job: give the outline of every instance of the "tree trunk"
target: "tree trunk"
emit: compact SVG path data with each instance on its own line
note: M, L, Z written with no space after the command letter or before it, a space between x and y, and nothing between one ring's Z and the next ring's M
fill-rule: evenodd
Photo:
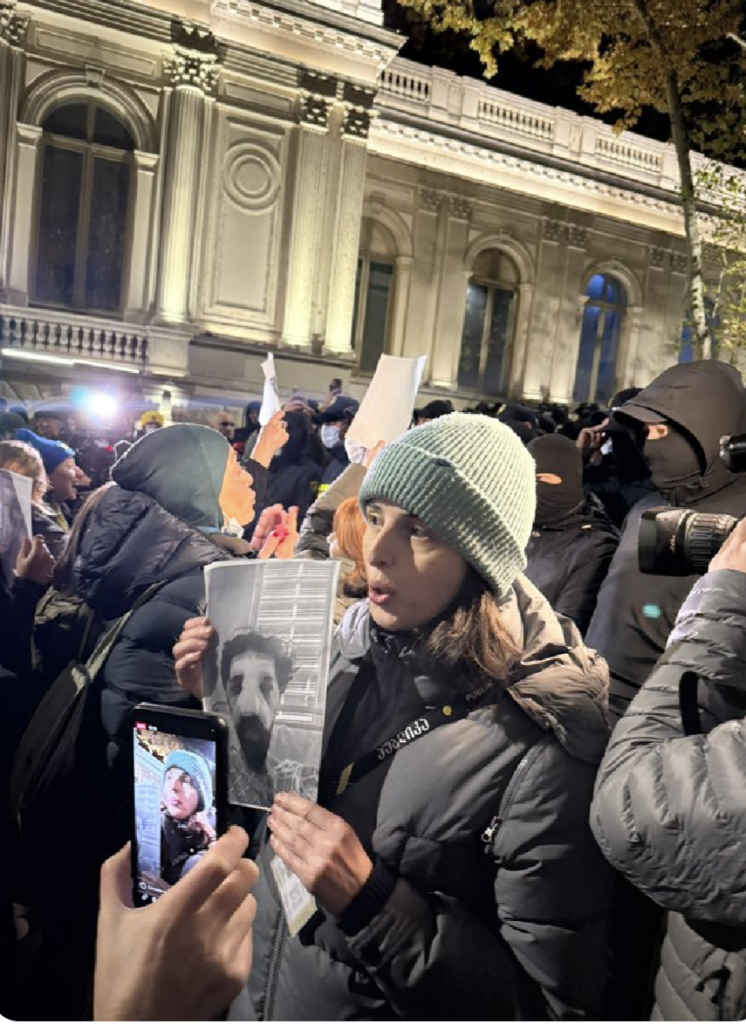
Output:
M711 358L712 346L707 323L702 265L702 247L696 208L696 195L692 170L690 147L676 71L669 63L666 46L659 30L649 11L646 0L633 0L633 4L643 23L651 45L667 68L665 86L673 139L681 180L681 197L689 262L689 284L691 313L694 336L695 352L698 358Z

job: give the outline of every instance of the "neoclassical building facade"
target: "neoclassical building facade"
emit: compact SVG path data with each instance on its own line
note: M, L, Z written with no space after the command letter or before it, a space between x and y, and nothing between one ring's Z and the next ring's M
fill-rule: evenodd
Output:
M332 377L342 377L346 392L362 395L380 353L428 357L422 397L449 395L461 406L482 398L605 400L620 387L644 383L679 357L687 272L673 148L630 133L619 136L597 120L536 103L446 71L408 63L397 56L403 39L385 29L375 0L0 0L0 396L34 402L87 382L130 387L154 402L166 390L174 403L222 402L237 409L260 391L261 363L269 349L275 353L282 390L322 395Z

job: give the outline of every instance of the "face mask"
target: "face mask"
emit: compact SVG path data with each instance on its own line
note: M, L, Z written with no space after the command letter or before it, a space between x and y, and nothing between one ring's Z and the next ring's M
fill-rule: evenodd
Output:
M340 427L332 424L325 424L321 426L320 435L321 441L325 448L331 449L337 446L340 442Z
M683 502L699 489L702 469L696 453L684 436L671 426L667 436L654 440L646 440L644 446L644 455L649 465L653 482L663 495L675 503Z
M568 481L564 481L560 484L551 484L537 480L537 501L535 519L536 525L543 526L557 524L575 510L583 501L583 496L582 486L579 487Z

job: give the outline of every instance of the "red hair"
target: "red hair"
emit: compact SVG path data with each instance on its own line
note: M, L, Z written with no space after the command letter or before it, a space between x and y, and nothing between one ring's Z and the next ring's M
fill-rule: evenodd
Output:
M357 497L351 497L342 502L336 511L333 522L333 528L340 551L345 558L354 563L354 570L345 582L354 585L364 585L366 581L366 576L363 552L363 537L365 529L365 523Z

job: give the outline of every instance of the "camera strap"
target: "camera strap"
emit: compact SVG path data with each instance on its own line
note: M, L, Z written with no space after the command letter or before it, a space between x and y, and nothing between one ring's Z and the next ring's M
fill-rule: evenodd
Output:
M467 716L482 696L496 689L496 683L489 681L446 705L426 708L422 715L414 719L395 734L344 767L338 777L330 781L326 789L329 796L338 796L345 792L349 787L367 775L379 765L395 755L398 750L445 724L459 720ZM349 698L354 696L352 690L339 719L347 719L346 713L353 702Z

